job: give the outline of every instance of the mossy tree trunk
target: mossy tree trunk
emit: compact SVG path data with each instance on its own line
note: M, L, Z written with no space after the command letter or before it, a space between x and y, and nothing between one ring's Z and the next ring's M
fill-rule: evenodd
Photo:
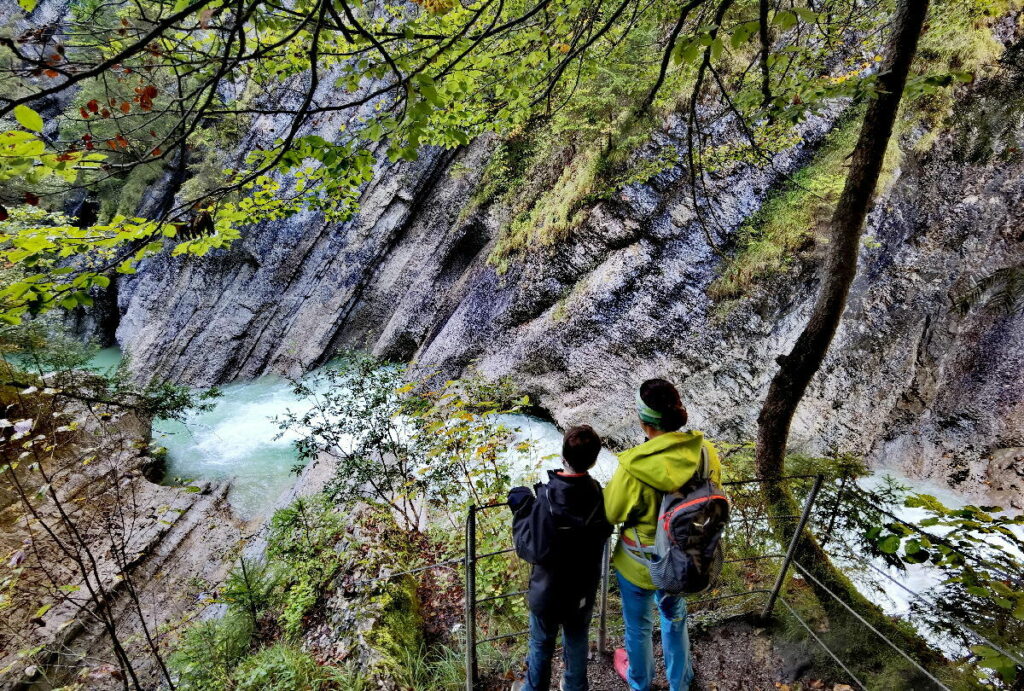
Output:
M900 0L894 20L886 58L877 83L879 93L868 105L843 190L831 220L831 234L826 261L821 273L821 286L809 320L789 354L778 357L779 370L772 381L758 418L756 463L759 475L767 480L762 487L771 514L779 516L799 514L800 509L786 484L775 481L784 474L786 448L792 418L813 376L821 366L842 317L855 273L863 225L873 197L928 7L928 0ZM918 653L926 653L921 641L895 628L878 607L865 599L831 562L813 536L807 533L802 540L796 559L830 590L842 596L870 622L902 645L912 646ZM772 528L786 545L791 539L796 526L790 521L775 520ZM815 586L817 597L829 613L844 613L841 607L819 587Z

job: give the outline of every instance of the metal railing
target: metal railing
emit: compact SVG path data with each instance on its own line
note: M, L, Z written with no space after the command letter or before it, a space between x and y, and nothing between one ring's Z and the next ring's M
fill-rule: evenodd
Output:
M897 516L879 505L846 478L842 478L837 497L827 514L813 513L825 478L820 475L793 475L770 480L776 482L814 478L803 504L802 513L791 515L744 517L730 522L730 527L761 520L799 520L785 553L773 552L724 559L724 564L782 559L772 588L759 588L687 600L689 606L757 595L768 595L760 614L763 619L771 617L777 604L781 604L807 632L810 637L847 675L859 689L870 688L851 669L847 661L842 659L784 597L791 567L809 583L813 583L819 600L823 596L838 603L857 622L895 651L937 688L949 690L943 682L866 619L817 577L798 558L800 543L810 531L813 518L820 518L824 526L818 539L818 547L823 547L832 535L837 515L848 501L860 501L880 514L940 543L945 540ZM477 554L478 516L481 512L508 505L502 502L468 508L465 527L465 553L436 563L358 581L357 585L368 585L402 576L415 575L434 568L450 568L461 563L465 569L466 691L476 691L480 681L477 649L480 644L526 636L530 631L523 630L477 638L478 605L525 595L526 589L477 598L477 566L481 561L514 552L513 546ZM604 548L598 598L597 625L598 651L607 652L609 627L610 539ZM935 601L911 589L863 556L847 551L837 557L850 559L882 576L916 599L935 605ZM949 617L964 631L1023 667L1024 659L1019 653L1007 649L955 617ZM770 482L761 477L722 483L731 486Z

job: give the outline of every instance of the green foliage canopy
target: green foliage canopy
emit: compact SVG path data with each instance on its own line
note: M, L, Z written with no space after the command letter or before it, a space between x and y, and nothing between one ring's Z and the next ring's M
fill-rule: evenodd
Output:
M361 188L383 164L415 159L423 146L457 147L488 131L511 137L545 121L555 133L581 131L612 137L627 121L663 110L685 109L691 141L686 161L695 190L703 181L702 149L722 142L705 142L699 110L728 115L753 160L767 161L785 140L780 131L839 98L868 98L873 93L881 31L891 11L891 0L864 3L839 0L775 7L760 0L693 0L661 3L638 0L419 0L413 3L364 3L357 0L150 0L124 4L81 0L60 27L42 27L0 40L0 117L7 116L0 139L0 260L26 268L25 275L0 292L0 317L12 322L56 306L88 305L93 288L104 288L113 273L131 273L142 259L160 251L200 256L229 246L246 226L313 210L332 220L346 220L356 211ZM144 180L190 178L159 208L142 215L124 207L93 222L53 214L71 189L113 190L140 170ZM961 70L919 75L910 88L930 90L969 76ZM37 204L51 213L32 215Z

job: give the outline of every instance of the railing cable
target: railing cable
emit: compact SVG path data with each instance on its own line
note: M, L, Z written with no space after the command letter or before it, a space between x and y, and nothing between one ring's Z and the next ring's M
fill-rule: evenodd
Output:
M884 641L939 687L945 691L950 691L950 689L907 653L882 633L812 574L795 559L791 562L805 577L810 579L841 605L860 622Z
M780 601L793 616L804 628L818 644L846 673L861 689L867 689L866 684L859 679L847 666L824 642L813 630L810 626L783 597Z
M393 573L372 578L358 580L353 583L353 586L358 587L371 584L377 582L387 580L401 576L411 575L435 568L438 568L464 562L466 556L460 555L441 562L415 568L410 570Z
M913 590L868 560L851 552L847 552L845 555L874 570L909 594L925 603L934 607L939 606L937 601ZM973 629L966 623L950 614L944 614L948 620L958 625L981 640L999 653L1011 659L1018 664L1024 666L1024 658L1003 648L981 633Z

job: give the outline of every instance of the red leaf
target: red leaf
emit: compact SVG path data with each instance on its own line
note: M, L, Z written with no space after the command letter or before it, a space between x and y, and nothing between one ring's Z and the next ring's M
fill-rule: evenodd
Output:
M99 105L97 99L92 99L86 104L86 108L93 113L97 113L99 110Z
M81 108L80 109L80 113L83 119L87 119L89 118L89 114L87 110L83 107Z
M161 155L162 154L162 150L158 147L152 150L151 155L155 157L157 157Z
M130 103L126 101L121 104L120 108L123 113L127 114L130 112L131 108Z
M94 146L93 142L89 141L85 143L85 146L86 150L93 150Z
M110 116L110 112L108 109L104 108L100 113L103 118L109 118Z
M151 99L156 97L158 95L158 91L155 85L149 84L151 85L147 85L143 91L144 95Z
M156 137L158 136L155 130L150 130L149 133L152 137Z
M87 133L82 136L83 141L91 141L93 138L91 134Z
M44 71L44 75L50 78L55 78L59 76L59 72L55 70L51 69L47 69L45 70Z
M34 194L30 192L25 192L24 199L27 204L35 206L38 206L39 202L39 197Z

